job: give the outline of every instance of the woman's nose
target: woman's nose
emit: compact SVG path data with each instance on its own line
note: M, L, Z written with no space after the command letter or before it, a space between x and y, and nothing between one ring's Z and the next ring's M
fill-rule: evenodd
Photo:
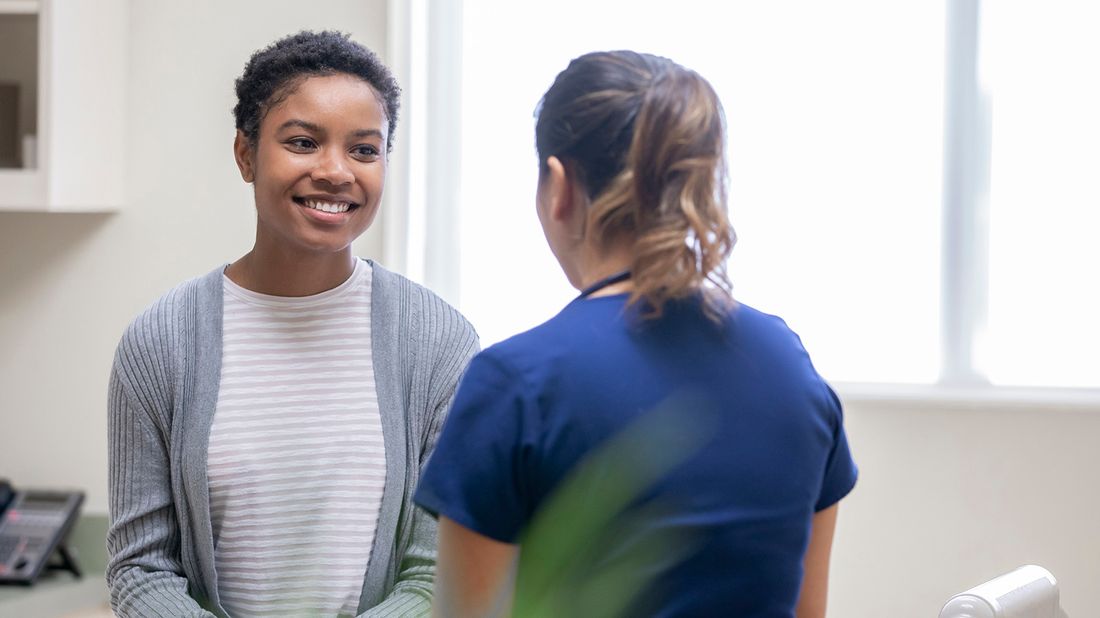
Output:
M311 178L315 181L322 182L333 185L339 185L350 184L355 179L342 151L330 149L321 153L311 174Z

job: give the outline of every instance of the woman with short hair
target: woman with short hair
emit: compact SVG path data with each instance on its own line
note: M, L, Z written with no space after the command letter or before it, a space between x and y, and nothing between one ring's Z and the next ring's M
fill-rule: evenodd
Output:
M428 290L351 253L351 243L371 225L381 201L397 118L399 87L390 72L372 51L335 32L300 32L254 53L237 82L235 158L243 179L254 187L257 222L254 247L239 259L174 288L134 320L118 345L109 386L110 512L108 579L114 611L120 616L390 616L428 613L434 581L436 522L412 506L411 495L435 440L459 376L478 346L474 331L461 315Z

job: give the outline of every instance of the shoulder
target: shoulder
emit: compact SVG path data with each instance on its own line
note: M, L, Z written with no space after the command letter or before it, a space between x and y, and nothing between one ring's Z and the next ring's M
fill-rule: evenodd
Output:
M602 339L607 330L588 323L592 317L585 311L591 307L572 302L545 322L501 340L481 351L471 365L471 373L477 373L485 381L523 391L537 391L560 371L579 370L595 352L607 350ZM616 312L601 312L613 317Z
M776 351L784 351L802 354L806 353L799 336L788 324L784 319L778 316L764 312L739 302L730 311L728 315L728 323L739 339L746 344L764 345Z
M462 330L474 333L473 327L460 312L428 288L386 268L372 260L367 260L372 268L372 285L374 289L372 301L381 305L380 309L415 313L428 319L443 322Z
M187 280L175 286L142 310L126 327L116 349L115 370L147 369L153 366L163 369L190 332L194 332L194 324L197 314L216 301L220 302L220 268L204 275Z
M780 332L785 331L790 332L790 329L786 322L781 317L762 311L744 303L738 302L727 313L728 318L736 323L742 323L754 328L765 329L769 329Z
M817 403L818 408L827 410L830 416L840 419L841 405L838 397L825 379L818 372L799 335L780 317L760 311L746 305L738 305L730 315L736 329L738 340L747 344L749 351L762 365L766 366L773 381L786 380L791 392L800 391L795 385L801 384L806 393Z
M478 351L479 345L478 336L473 326L460 312L429 289L385 268L373 260L367 260L372 268L372 313L380 318L378 328L371 326L376 336L402 338L419 348L425 348L431 353L450 355L454 353L463 359L467 359Z

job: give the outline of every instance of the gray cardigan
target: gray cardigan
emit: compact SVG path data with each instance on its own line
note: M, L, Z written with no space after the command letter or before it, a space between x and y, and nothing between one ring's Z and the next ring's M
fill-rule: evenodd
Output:
M107 574L113 609L120 616L225 616L218 598L206 465L208 439L219 388L222 347L222 267L176 287L138 316L125 331L116 353L109 386L109 485L110 525L107 542L110 555ZM436 521L412 503L420 472L434 444L461 374L479 347L474 329L456 310L422 287L373 263L372 297L372 350L386 454L386 480L374 544L364 581L359 610L364 617L429 614L435 569Z

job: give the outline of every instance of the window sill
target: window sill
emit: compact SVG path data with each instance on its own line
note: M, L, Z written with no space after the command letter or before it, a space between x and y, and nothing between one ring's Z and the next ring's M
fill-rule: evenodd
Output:
M1064 411L1100 411L1100 389L1019 387L984 385L951 386L938 384L932 385L846 383L832 384L844 404L872 405L879 407L900 407L931 406L969 409L1032 410L1038 409Z

